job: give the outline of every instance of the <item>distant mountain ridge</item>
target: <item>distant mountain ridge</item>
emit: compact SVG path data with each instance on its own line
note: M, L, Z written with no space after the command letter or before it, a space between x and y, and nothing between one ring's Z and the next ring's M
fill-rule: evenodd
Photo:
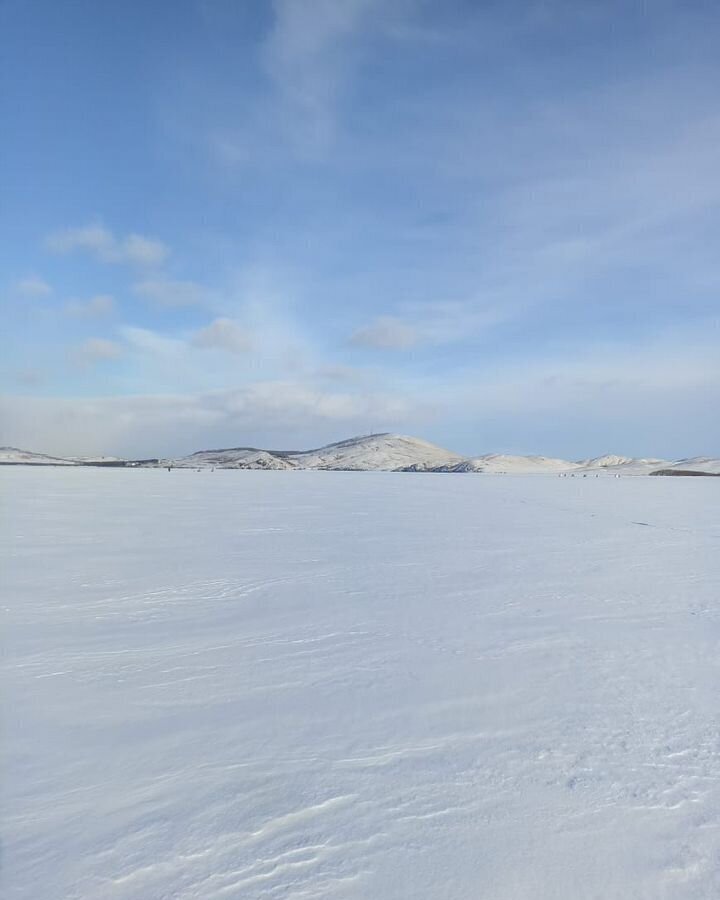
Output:
M8 447L0 448L0 465L128 467L163 467L183 469L218 469L379 471L508 474L549 474L583 476L607 474L625 475L672 474L720 474L720 458L700 457L671 461L660 459L607 455L576 461L533 455L524 456L492 453L474 457L465 457L419 438L391 433L379 433L350 438L310 450L270 450L248 447L201 450L183 457L164 459L126 460L113 457L59 457Z
M13 465L21 464L28 465L74 465L75 463L68 459L60 457L56 457L45 454L22 450L17 448L9 447L0 447L0 464Z
M131 461L112 456L68 457L59 457L12 447L0 447L0 465L56 466L71 467L91 466L96 467L125 467L131 465L141 465L156 464L158 459Z
M307 451L270 451L253 448L241 448L212 451L202 451L167 462L176 467L208 466L235 468L317 469L354 471L383 470L391 471L408 470L426 471L459 463L464 457L418 438L387 433L382 433L352 438Z

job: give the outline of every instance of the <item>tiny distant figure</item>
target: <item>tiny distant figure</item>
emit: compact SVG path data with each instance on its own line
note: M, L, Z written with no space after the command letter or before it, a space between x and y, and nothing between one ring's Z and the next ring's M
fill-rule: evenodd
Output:
M167 471L169 472L171 471L171 467L167 467Z

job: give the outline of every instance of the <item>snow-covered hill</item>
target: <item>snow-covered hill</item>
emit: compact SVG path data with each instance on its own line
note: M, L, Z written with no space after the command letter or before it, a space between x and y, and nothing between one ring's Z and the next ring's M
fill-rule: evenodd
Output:
M702 457L695 457L693 458L684 459L671 463L666 463L656 468L662 468L672 470L699 472L710 474L720 474L720 459L716 458Z
M537 456L522 456L502 454L488 454L468 459L446 471L465 472L476 472L494 474L528 474L565 472L578 467L578 464L560 459Z
M631 457L609 454L581 461L578 465L588 468L603 468L616 467L622 465L626 465L635 461Z
M291 455L291 459L298 467L312 469L361 470L402 470L425 471L442 466L457 464L463 460L462 456L418 438L393 434L375 434L351 439L326 446L319 449Z
M79 456L65 457L68 461L83 465L107 465L124 463L125 459L115 456L98 455L100 456Z
M188 456L164 462L178 468L208 467L217 468L242 469L268 469L277 470L294 468L293 464L270 452L253 448L234 448L229 449L199 451Z
M11 447L0 447L0 465L51 465L55 466L60 465L73 465L78 464L73 460L50 456L49 455L27 451Z
M436 471L457 472L470 472L492 474L559 474L594 475L607 474L644 475L669 464L663 460L657 459L633 458L624 456L610 455L579 461L574 461L534 455L485 454L481 456L465 459L457 464L436 469Z
M269 450L251 447L241 447L198 451L187 456L157 460L123 460L116 457L57 457L9 447L0 448L0 465L43 465L138 466L149 467L247 469L276 470L311 469L357 471L394 471L532 475L536 474L601 475L647 475L660 471L720 474L720 458L698 457L683 459L674 462L655 458L637 458L610 454L577 461L534 455L519 455L491 453L472 457L466 457L416 437L387 433L381 433L351 438L308 451L288 450Z
M418 438L391 434L378 434L353 438L308 451L270 451L246 448L200 451L189 456L170 461L174 467L204 467L233 468L353 470L357 471L410 469L420 471L430 470L442 465L454 465L462 461L463 457Z
M667 461L655 458L634 458L623 456L607 455L601 457L585 460L579 463L579 468L585 472L594 474L602 472L629 475L646 475L657 469L668 466Z

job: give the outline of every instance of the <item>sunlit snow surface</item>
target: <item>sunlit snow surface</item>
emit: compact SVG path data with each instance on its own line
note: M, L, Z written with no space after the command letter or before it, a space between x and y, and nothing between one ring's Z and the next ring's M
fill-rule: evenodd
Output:
M12 899L362 898L366 900L532 900L714 898L720 896L720 484L711 479L612 479L368 473L41 469L1 469L4 644L3 898Z

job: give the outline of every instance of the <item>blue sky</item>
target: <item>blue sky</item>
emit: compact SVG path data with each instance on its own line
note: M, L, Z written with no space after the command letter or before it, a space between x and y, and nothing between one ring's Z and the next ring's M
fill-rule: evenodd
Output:
M2 103L0 299L4 325L0 443L57 453L173 454L210 446L311 446L371 430L413 433L467 454L498 451L579 457L607 452L674 457L720 453L720 103L720 8L713 2L560 2L430 2L426 0L175 0L115 3L7 0L0 9Z

